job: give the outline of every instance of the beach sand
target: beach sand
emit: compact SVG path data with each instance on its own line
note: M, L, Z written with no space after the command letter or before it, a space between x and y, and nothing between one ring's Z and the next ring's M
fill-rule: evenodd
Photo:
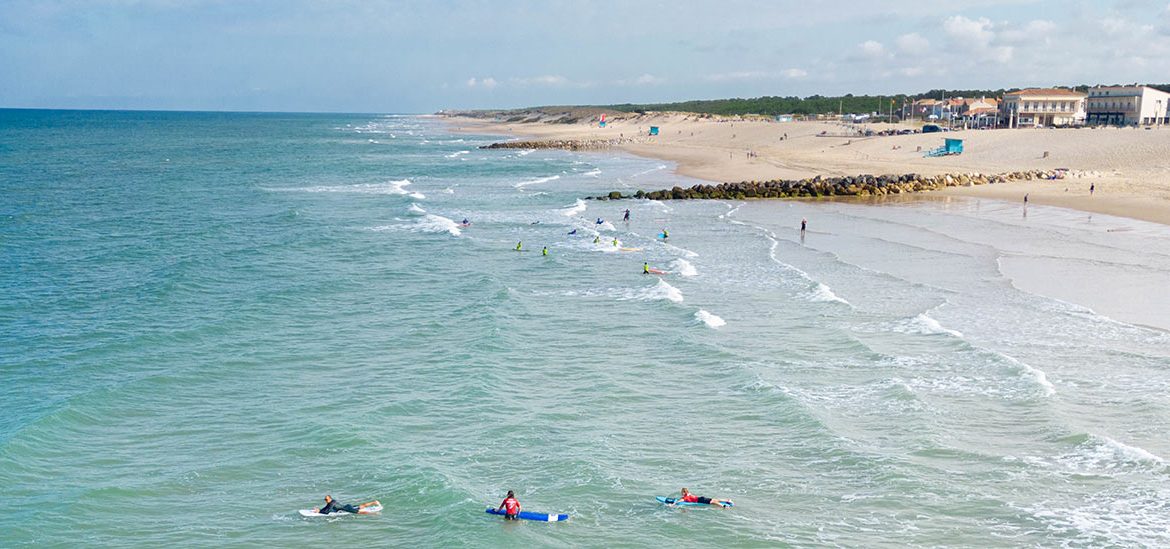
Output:
M840 176L918 173L927 175L972 172L988 174L1037 169L1069 168L1076 177L1051 181L1036 181L949 188L934 193L1022 202L1026 193L1031 203L1170 224L1170 127L1150 130L1127 128L972 130L943 133L869 137L846 137L850 129L835 121L781 122L727 118L708 118L678 113L661 113L611 120L605 129L594 124L496 123L458 116L449 119L457 131L500 134L529 139L634 139L617 147L632 154L675 162L678 174L714 182L804 178L816 176ZM942 145L944 137L964 139L964 154L925 159L922 152ZM895 127L888 124L872 124L867 127L877 131ZM659 136L646 136L651 125L660 127Z

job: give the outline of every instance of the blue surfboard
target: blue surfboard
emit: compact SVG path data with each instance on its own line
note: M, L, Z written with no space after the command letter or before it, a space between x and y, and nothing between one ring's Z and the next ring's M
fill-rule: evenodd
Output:
M518 518L526 520L549 522L559 522L569 520L569 515L565 514L552 514L538 513L522 511L518 514ZM505 512L496 508L487 508L485 513L503 516Z
M694 502L676 502L676 499L662 496L657 496L656 499L661 503L671 505L671 504L682 507L707 507L711 505L705 504ZM732 507L734 504L730 501L729 504L723 507Z

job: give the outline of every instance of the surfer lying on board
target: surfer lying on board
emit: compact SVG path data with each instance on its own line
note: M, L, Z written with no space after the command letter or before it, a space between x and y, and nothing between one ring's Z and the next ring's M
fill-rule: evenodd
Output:
M521 505L515 497L513 491L509 490L505 498L497 509L497 511L504 510L505 514L504 516L506 520L518 520L518 516L521 511Z
M731 506L732 502L729 500L723 500L697 496L689 492L687 488L681 488L681 497L675 502L683 502L704 504L711 505L717 505L721 507Z
M371 502L363 503L356 507L348 504L342 504L327 494L324 499L327 504L319 509L314 510L323 515L327 515L331 513L341 512L345 512L357 514L362 513L365 508L373 506L380 506L380 502L376 500Z

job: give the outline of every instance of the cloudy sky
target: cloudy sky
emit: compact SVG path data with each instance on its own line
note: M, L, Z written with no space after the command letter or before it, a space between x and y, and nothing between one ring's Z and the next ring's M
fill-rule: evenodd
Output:
M656 1L462 0L414 2L335 0L0 0L0 107L47 107L299 111L428 112L444 108L513 107L545 104L643 102L768 95L868 94L1089 83L1170 82L1170 2L1166 0L888 0Z

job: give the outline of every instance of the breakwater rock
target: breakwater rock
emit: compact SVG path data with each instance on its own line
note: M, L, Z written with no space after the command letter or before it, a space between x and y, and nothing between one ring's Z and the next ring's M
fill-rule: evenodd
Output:
M615 138L609 139L569 140L516 141L500 142L478 147L482 149L552 149L577 151L578 150L593 150L606 149L614 146L639 141L632 138Z
M847 196L878 196L928 191L947 187L991 184L1025 180L1050 179L1061 179L1069 175L1066 170L1031 170L990 175L974 173L947 174L930 176L915 174L891 175L861 175L849 177L817 177L795 180L746 181L713 185L696 185L686 188L676 186L670 189L647 192L640 190L632 196L615 191L608 194L589 198L600 200L639 198L658 200L709 199L748 199Z

